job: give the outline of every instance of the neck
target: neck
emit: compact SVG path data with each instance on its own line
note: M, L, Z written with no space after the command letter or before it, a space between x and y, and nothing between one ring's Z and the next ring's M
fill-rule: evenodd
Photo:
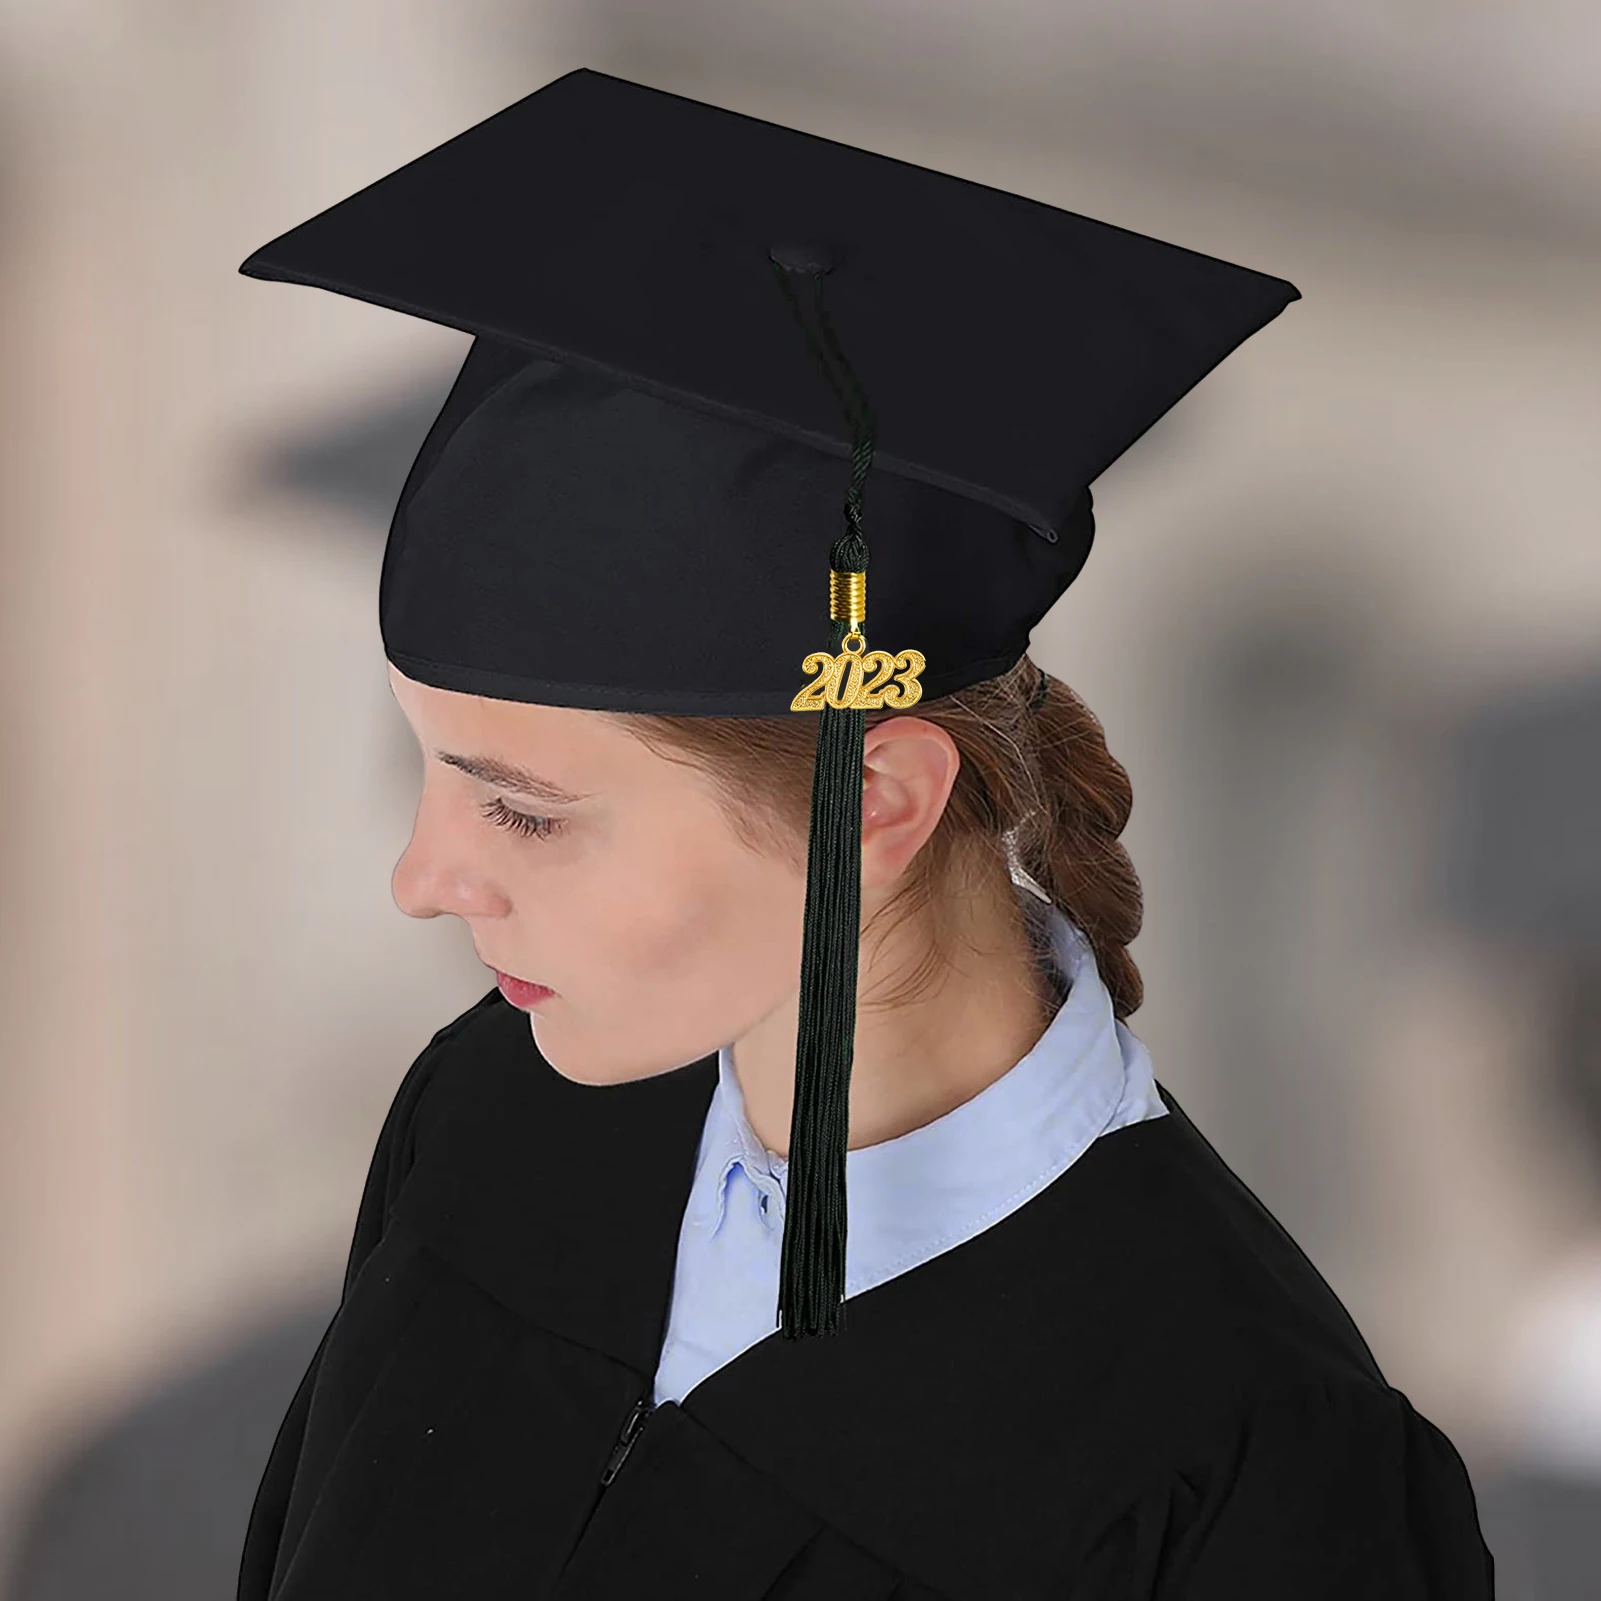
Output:
M922 960L931 942L927 926L911 918L862 950L854 1056L849 1093L849 1149L870 1146L902 1135L946 1115L1005 1074L1034 1047L1048 1026L1056 1004L1033 964L1030 939L1008 880L1004 894L953 903L964 913L954 929L951 961L924 995L888 1008L871 1005L872 995L887 992ZM798 1023L797 991L733 1044L733 1060L751 1129L769 1152L788 1157Z

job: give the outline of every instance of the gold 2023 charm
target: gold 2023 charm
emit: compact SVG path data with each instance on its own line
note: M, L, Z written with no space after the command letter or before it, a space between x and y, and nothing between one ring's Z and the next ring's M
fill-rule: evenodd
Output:
M911 648L894 655L881 650L865 651L865 636L853 631L845 636L839 655L816 651L805 658L802 671L816 675L791 701L792 711L822 711L826 705L841 709L907 708L919 702L923 690L917 676L926 664L923 654Z

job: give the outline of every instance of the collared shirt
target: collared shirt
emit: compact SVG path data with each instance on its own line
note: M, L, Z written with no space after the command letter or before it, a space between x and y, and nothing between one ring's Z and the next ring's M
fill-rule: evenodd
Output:
M1116 1017L1086 936L1055 907L1020 888L1019 896L1032 920L1043 920L1065 997L1038 1043L1006 1073L951 1112L908 1133L847 1152L846 1299L920 1265L991 1227L1059 1177L1100 1135L1137 1121L1166 1115L1145 1046ZM700 1381L775 1330L788 1161L765 1149L749 1125L730 1047L723 1047L681 1230L671 1308L655 1385L654 1401L681 1400Z

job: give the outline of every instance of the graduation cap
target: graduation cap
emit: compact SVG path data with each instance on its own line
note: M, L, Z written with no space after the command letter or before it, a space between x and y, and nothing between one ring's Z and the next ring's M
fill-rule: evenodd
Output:
M868 710L909 708L1006 671L1026 652L1031 629L1083 568L1094 533L1089 484L1236 346L1299 296L1286 281L996 189L586 69L567 74L256 250L241 272L325 288L470 332L475 341L401 491L380 575L380 626L387 658L410 678L457 692L570 707L671 714L817 717L794 1104L777 1321L790 1338L843 1328L848 1110L858 971L863 743ZM868 536L873 550L872 650L867 631Z

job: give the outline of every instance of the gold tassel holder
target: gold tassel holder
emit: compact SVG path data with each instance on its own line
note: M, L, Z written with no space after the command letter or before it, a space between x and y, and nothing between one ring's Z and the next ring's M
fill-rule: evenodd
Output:
M822 711L825 705L840 709L907 709L921 700L922 688L918 676L926 664L925 656L911 648L894 655L880 650L868 652L861 627L866 617L866 572L830 569L830 619L850 624L838 654L814 651L805 658L801 670L815 676L792 698L791 711Z

